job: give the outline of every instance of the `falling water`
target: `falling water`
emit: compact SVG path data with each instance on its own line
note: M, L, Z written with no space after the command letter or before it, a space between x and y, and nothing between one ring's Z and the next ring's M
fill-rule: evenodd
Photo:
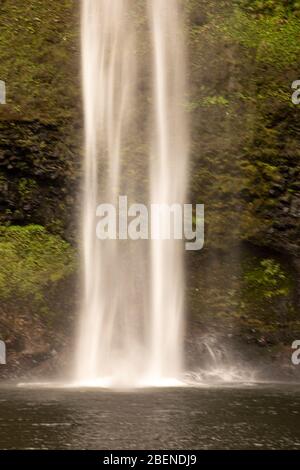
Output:
M148 0L148 6L153 42L153 61L155 117L154 121L151 163L151 202L163 204L184 203L186 187L186 171L188 139L186 118L183 109L183 102L185 90L185 62L180 11L178 1ZM153 240L151 250L152 272L151 310L152 336L151 365L154 376L160 379L179 376L182 365L182 347L183 327L184 289L182 250L182 243L178 241ZM158 221L162 228L166 222L162 219Z
M186 168L188 148L187 126L183 105L185 90L185 65L182 17L179 0L149 0L146 10L149 28L152 47L149 62L151 73L151 104L143 119L149 126L149 151L144 153L142 164L130 151L134 148L140 124L137 114L138 77L140 72L137 57L138 42L135 23L130 16L134 4L133 0L82 0L82 60L85 127L85 151L82 223L83 295L76 363L76 382L87 385L112 386L118 385L134 386L142 384L160 385L179 379L182 367L183 310L184 306L183 242L173 240L111 240L99 241L96 237L96 206L102 202L117 204L119 195L126 194L131 202L142 202L137 198L144 197L147 203L171 204L184 202L186 187ZM145 180L150 183L142 197L139 188L137 166L143 169ZM161 227L165 220L158 220Z

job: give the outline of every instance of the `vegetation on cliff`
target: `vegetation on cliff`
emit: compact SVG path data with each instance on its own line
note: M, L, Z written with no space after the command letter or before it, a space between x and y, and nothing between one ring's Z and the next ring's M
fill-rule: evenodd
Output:
M74 251L69 244L58 236L47 233L43 226L29 225L25 227L12 226L8 228L0 226L0 254L1 260L0 283L0 296L2 303L13 304L18 300L18 314L22 309L31 313L41 315L51 313L56 316L57 312L53 312L53 306L47 302L50 293L58 283L68 278L75 271L75 260Z

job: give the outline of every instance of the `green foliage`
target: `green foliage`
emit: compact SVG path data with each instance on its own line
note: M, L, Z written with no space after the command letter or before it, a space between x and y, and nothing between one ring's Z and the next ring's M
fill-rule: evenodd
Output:
M299 18L292 16L285 17L280 9L278 14L267 16L252 17L240 10L236 10L233 16L229 18L223 29L227 36L238 42L243 46L250 49L255 49L256 53L256 59L261 62L268 63L280 68L297 62L300 51L299 34L300 36L300 25Z
M273 259L265 259L260 262L258 266L249 271L245 272L244 279L246 282L248 292L252 295L264 299L271 299L275 297L287 296L290 291L290 280L287 273L283 269L280 264Z
M5 227L0 227L0 256L1 260L0 273L0 297L2 302L11 302L17 299L22 303L29 302L33 311L47 311L46 294L47 290L60 281L64 280L74 272L75 268L75 261L74 252L68 243L57 236L49 234L43 227L34 225L24 227L12 226L7 228Z
M286 14L287 15L291 13L295 14L299 14L300 10L300 0L235 0L235 4L243 8L250 13L257 15L282 15Z
M190 19L189 33L191 66L191 88L189 109L193 129L191 178L193 199L204 203L206 207L206 246L226 249L233 243L245 240L273 247L285 246L286 250L295 251L295 241L299 236L298 221L290 215L291 196L295 198L293 205L297 207L300 151L298 143L300 108L291 103L291 83L298 77L300 46L300 20L295 14L300 11L296 1L219 1L189 0L187 9Z
M254 320L258 320L263 328L268 325L274 329L278 325L287 324L290 322L297 321L297 313L294 295L295 290L294 279L294 273L288 269L288 266L273 258L256 258L250 255L243 263L243 270L241 282L241 300L239 309L244 318L250 323Z
M227 106L229 102L225 97L221 96L207 96L209 97L205 97L203 101L203 104L207 106L217 106L215 105L223 106Z
M75 13L78 3L74 0L63 0L50 2L46 0L33 0L25 2L21 0L14 0L14 2L3 0L0 5L0 53L1 57L0 66L0 78L6 81L7 89L7 106L0 108L0 115L7 119L7 115L19 116L23 119L42 118L49 121L56 117L69 118L72 114L77 98L80 94L79 75L78 39L79 29L75 28L76 20Z
M264 252L252 245L245 244L238 248L234 247L227 251L223 250L214 251L207 249L191 258L188 271L188 293L189 311L193 317L204 323L205 327L210 324L217 328L227 328L232 331L235 327L244 329L251 332L258 338L266 332L275 332L285 328L291 330L299 321L295 299L295 292L294 273L288 262L280 260L269 252Z
M24 202L31 199L38 190L38 186L36 182L32 179L28 178L20 178L18 182L18 190L21 198Z

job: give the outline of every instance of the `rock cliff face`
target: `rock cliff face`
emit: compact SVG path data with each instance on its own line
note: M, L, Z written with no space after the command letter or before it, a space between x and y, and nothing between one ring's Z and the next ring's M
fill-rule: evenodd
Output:
M206 207L206 244L203 252L186 255L189 325L197 325L197 331L213 330L222 335L233 334L239 341L257 345L275 355L300 335L299 301L300 297L300 162L300 107L291 103L291 83L299 78L299 4L292 1L249 2L245 0L182 0L187 16L187 33L190 64L190 94L185 104L190 114L192 137L190 179L191 183L190 202L204 203ZM7 88L7 105L0 105L0 222L3 227L34 224L44 227L49 237L56 236L57 244L67 239L76 253L82 150L82 120L80 78L79 8L76 0L38 0L10 2L3 0L0 7L1 48L0 79L5 80ZM30 305L30 297L24 294L22 275L18 279L18 294L8 296L6 286L2 283L4 267L0 268L1 317L5 339L16 343L23 327L28 339L34 326L50 331L46 355L60 347L51 340L58 330L66 340L77 304L73 296L77 268L74 262L70 270L54 281L50 276L47 285L42 284L39 295L47 299L44 316L37 312L32 316L29 307L20 310L20 304ZM143 24L143 2L138 0L136 13L138 24ZM69 320L68 328L58 321L64 310ZM55 290L56 303L46 296L49 286ZM35 252L36 240L27 240L29 253ZM150 46L143 41L139 55L147 54ZM71 302L65 302L66 284L70 292ZM32 340L31 350L39 350L38 341ZM22 327L16 320L23 315L25 319ZM18 263L13 255L6 263ZM7 240L0 236L0 249ZM29 348L18 346L20 354ZM13 244L12 254L18 249Z
M296 2L268 2L268 7L264 8L264 2L228 1L216 2L189 2L190 21L191 96L189 102L193 135L191 179L192 183L191 199L206 203L206 245L203 251L188 258L188 298L191 330L219 336L221 342L237 344L240 351L248 345L267 351L267 357L283 362L281 352L285 347L285 362L290 365L290 344L300 335L299 310L299 118L300 107L291 103L292 83L297 77L299 65L297 40L299 7Z
M1 211L0 220L2 224L15 224L24 225L30 223L40 224L53 232L69 238L77 223L76 200L76 193L78 189L79 159L79 152L78 131L75 126L68 129L58 123L49 124L38 121L24 121L6 120L0 122L0 203ZM74 132L74 138L71 137Z
M1 212L0 219L2 224L23 224L35 223L43 225L52 232L70 238L77 224L75 210L77 206L76 196L81 159L82 137L81 96L80 88L79 7L78 2L71 0L64 0L50 3L42 0L35 0L25 3L19 0L12 5L8 0L0 3L0 24L1 30L0 45L1 51L0 78L6 82L6 105L0 105L0 202Z
M291 104L292 83L297 77L299 61L295 44L299 28L295 19L298 9L290 17L285 2L275 2L281 9L272 8L261 11L261 2L250 2L251 8L247 7L247 2L219 2L219 8L214 9L211 1L207 7L204 2L191 2L192 8L190 33L191 75L192 92L190 101L193 129L193 166L192 170L193 196L206 202L210 229L208 242L224 243L224 238L253 241L260 246L267 246L276 250L288 252L296 256L299 252L299 107ZM196 14L199 10L207 13L196 20Z

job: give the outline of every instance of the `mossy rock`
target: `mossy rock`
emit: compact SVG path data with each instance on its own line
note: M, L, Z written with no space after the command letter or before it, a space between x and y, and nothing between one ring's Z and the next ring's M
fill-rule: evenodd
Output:
M48 233L42 226L30 225L23 227L18 226L0 227L0 254L1 258L0 273L0 287L1 309L10 313L14 311L20 313L54 317L62 313L63 301L58 309L61 300L64 296L62 286L76 274L76 255L74 249L65 241L58 236Z

